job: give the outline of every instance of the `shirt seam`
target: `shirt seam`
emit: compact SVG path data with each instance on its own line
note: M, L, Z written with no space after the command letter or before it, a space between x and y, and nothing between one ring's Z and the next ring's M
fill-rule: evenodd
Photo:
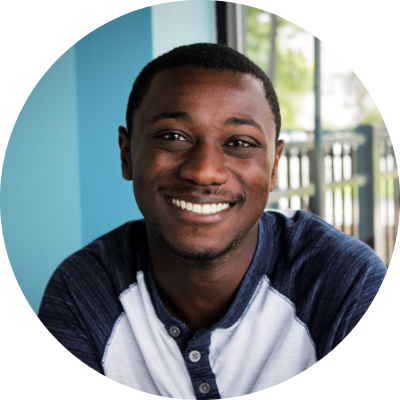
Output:
M108 351L110 345L113 338L115 334L116 329L123 317L126 313L127 312L123 311L122 312L118 317L114 324L113 328L105 346L102 359L101 361L101 365L104 366L105 361ZM134 282L127 288L118 296L119 300L121 300L124 296L130 292L133 287L137 286L138 282Z
M136 286L139 283L135 282L133 283L127 288L122 292L121 293L118 297L120 301L127 293L128 295L128 292L130 292L132 288ZM141 272L143 271L138 271L138 273Z
M254 300L258 294L260 290L262 282L262 279L260 279L259 283L258 283L254 292L244 311L242 313L236 322L230 326L225 328L226 327L217 327L215 330L211 331L211 334L216 331L218 330L222 330L226 331L232 329L234 329L241 321L244 317Z
M294 311L294 318L305 330L314 349L315 356L316 362L318 361L317 350L315 343L312 337L307 325L298 317L297 313L296 306L291 300L276 289L272 286L271 282L267 275L264 275L264 280L266 280L269 285L269 289L274 293L280 297L293 307Z
M108 351L110 345L115 333L117 327L119 323L122 319L125 314L125 311L123 311L119 316L114 324L112 331L106 345L104 350L103 355L101 362L101 364L104 368L104 365Z

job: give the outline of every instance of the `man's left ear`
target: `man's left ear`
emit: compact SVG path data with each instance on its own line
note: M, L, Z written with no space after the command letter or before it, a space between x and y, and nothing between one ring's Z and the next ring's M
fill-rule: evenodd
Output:
M133 173L131 156L130 145L130 141L128 133L125 127L121 126L118 128L119 136L118 141L120 149L121 166L123 178L127 180L133 180Z
M278 167L279 161L282 155L285 144L284 140L279 140L277 144L275 156L273 169L272 171L270 187L270 191L271 193L275 189L277 185L278 171Z

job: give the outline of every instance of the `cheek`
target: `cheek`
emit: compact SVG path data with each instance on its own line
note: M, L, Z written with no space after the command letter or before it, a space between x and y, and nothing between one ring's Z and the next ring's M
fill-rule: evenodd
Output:
M239 179L240 184L246 194L246 199L247 207L251 207L252 213L258 217L260 216L266 207L270 191L270 187L272 170L272 164L263 158L256 162L253 160L245 165L241 165L236 169Z
M158 154L142 152L141 154L137 156L133 162L134 167L133 178L135 196L139 195L145 197L156 192L158 187L164 183L173 170L173 166L168 158L162 154Z
M253 194L253 196L260 197L264 197L268 192L271 179L272 168L272 164L262 159L258 161L252 160L247 161L244 163L238 163L235 169L236 170L236 174L239 178L241 184L245 189Z

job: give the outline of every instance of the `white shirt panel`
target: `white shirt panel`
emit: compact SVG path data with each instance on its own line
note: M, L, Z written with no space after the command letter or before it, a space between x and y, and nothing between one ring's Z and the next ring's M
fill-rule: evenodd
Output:
M217 329L212 333L210 349L210 362L222 398L240 396L267 388L282 382L296 375L316 363L315 349L304 326L296 320L294 307L288 301L271 289L267 280L263 278L258 288L258 292L246 312L238 322L228 329Z
M166 397L190 399L195 398L191 381L181 353L175 341L170 337L165 328L157 316L154 309L144 280L143 273L139 272L137 276L138 283L132 286L120 295L120 299L126 313L115 328L114 334L110 339L109 345L103 366L106 376L128 386L148 393L160 395ZM123 368L117 369L110 366L121 364Z
M104 359L103 368L106 376L118 382L135 389L142 390L151 394L159 395L160 394L147 368L143 368L145 361L137 341L130 326L129 321L125 312L116 324L114 333L110 338ZM142 368L136 368L139 364Z

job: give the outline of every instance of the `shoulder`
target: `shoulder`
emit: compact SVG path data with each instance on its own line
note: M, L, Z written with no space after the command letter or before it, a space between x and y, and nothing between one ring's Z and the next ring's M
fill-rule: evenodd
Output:
M129 222L102 236L68 257L63 261L53 274L47 286L42 302L42 308L50 302L68 301L77 302L81 304L86 303L88 307L95 307L96 299L100 302L116 302L119 294L131 284L136 282L136 274L145 262L147 237L144 220Z
M97 371L102 372L101 361L106 344L115 323L123 311L119 298L120 293L128 286L136 281L136 272L142 262L139 249L145 249L146 234L144 221L134 221L127 223L92 242L63 261L51 277L44 294L39 312L39 318L51 333L69 350L80 359Z
M307 212L299 211L285 215L274 211L265 213L262 220L269 228L273 250L273 260L266 274L274 288L293 302L298 318L306 324L316 344L319 358L324 356L342 340L355 325L366 311L373 300L384 278L387 269L375 252L367 245L356 239L341 232L321 219Z
M137 270L141 268L140 260L136 254L141 251L147 242L146 230L144 220L138 221L131 221L98 238L65 259L57 269L54 275L55 278L59 276L72 281L83 278L95 281L104 277L115 280L116 286L124 286L124 281L133 279L136 274Z
M292 263L300 258L301 264L312 264L321 269L329 267L332 274L336 268L340 271L351 267L353 271L365 268L372 268L383 272L387 271L384 264L373 250L367 245L359 240L340 231L320 218L310 213L301 210L295 211L289 210L284 212L268 211L262 217L263 223L269 226L269 230L276 249L280 253L280 257L284 256L285 261Z

